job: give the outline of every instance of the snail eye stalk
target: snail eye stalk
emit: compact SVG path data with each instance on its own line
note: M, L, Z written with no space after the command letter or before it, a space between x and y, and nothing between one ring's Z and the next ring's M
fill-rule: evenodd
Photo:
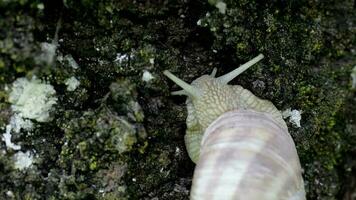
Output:
M209 75L213 78L215 78L217 72L217 68L215 67L214 66L212 73Z
M235 78L246 70L250 67L258 62L262 59L264 58L264 56L263 54L259 54L259 55L232 71L224 75L217 78L221 83L226 84Z
M198 89L182 80L167 70L166 70L162 73L165 75L174 82L182 88L183 88L183 90L172 92L172 95L185 95L189 96L193 98L197 98L199 97L201 92L200 93L199 89Z

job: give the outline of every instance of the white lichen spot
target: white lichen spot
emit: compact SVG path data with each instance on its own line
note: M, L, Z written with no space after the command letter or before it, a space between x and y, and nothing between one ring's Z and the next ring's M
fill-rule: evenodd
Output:
M221 14L225 14L226 12L227 7L226 3L222 2L224 1L220 1L215 4L216 9L217 7L218 9Z
M78 69L79 67L79 66L72 56L73 55L68 54L70 55L66 55L64 58L69 64L73 69Z
M37 6L37 9L42 10L44 9L44 4L43 3L39 3Z
M149 61L149 62L152 66L155 62L155 59L154 58L150 58Z
M11 136L12 138L11 131L11 125L7 125L6 128L6 130L4 134L3 135L3 141L4 141L6 146L8 149L19 150L21 149L21 146L15 144L11 142Z
M41 47L42 53L39 57L38 59L47 63L48 64L54 63L53 62L54 58L56 53L57 45L53 43L51 43L43 42L42 44L41 42Z
M33 162L33 155L28 151L24 153L20 151L21 152L17 152L14 156L15 164L15 168L21 170L22 170L31 166Z
M22 118L19 114L15 114L11 117L10 121L11 131L12 129L15 133L19 133L21 129L28 131L32 130L33 126L33 124L31 120Z
M59 62L67 64L74 69L78 69L79 67L78 63L75 60L72 56L72 55L69 54L64 56L64 58L60 53L57 57L57 59Z
M14 198L15 197L14 193L10 190L9 189L6 193L6 195L10 198Z
M50 116L50 112L53 106L57 101L57 97L55 97L56 92L52 85L44 83L34 77L31 81L25 78L19 78L13 82L12 86L12 90L9 96L9 102L13 104L11 107L13 111L23 118L31 119L35 120L39 122L45 122L49 120Z
M11 136L11 131L14 131L15 133L19 133L21 129L28 131L32 129L33 128L33 124L32 121L23 118L17 114L15 114L11 117L10 122L6 127L5 132L2 139L5 143L5 144L8 149L18 150L22 149L20 145L17 145L11 142L12 134Z
M35 120L39 122L45 122L49 120L50 112L52 110L52 106L56 104L57 98L54 96L56 92L52 86L48 84L43 83L39 80L34 77L31 81L25 78L19 78L12 83L11 91L9 95L9 102L12 103L11 108L14 113L10 119L10 123L6 125L5 132L2 136L2 139L8 149L19 150L21 149L21 146L11 142L12 137L11 132L20 133L21 130L30 131L33 127L33 123L30 119ZM24 160L21 156L19 160L23 161Z
M145 70L144 71L142 77L142 81L146 82L150 82L153 78L154 80L154 77L149 71Z
M129 56L126 54L122 54L118 53L116 56L115 60L113 61L121 63L128 60Z
M355 65L351 73L352 83L352 84L351 88L354 89L356 88L356 67Z
M302 111L295 110L291 110L291 108L289 108L282 112L283 119L284 118L288 118L289 116L289 121L295 126L299 128L301 127L301 123L300 125Z
M76 90L76 88L80 85L80 81L79 81L73 76L65 80L65 84L67 87L67 91L72 91Z
M181 149L178 147L176 147L175 152L175 156L177 156L181 153Z
M200 18L197 22L197 25L200 26L201 26L201 24L202 22Z

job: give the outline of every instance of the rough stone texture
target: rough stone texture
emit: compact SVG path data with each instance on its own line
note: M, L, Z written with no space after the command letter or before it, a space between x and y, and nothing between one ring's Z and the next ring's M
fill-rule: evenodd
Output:
M13 114L9 100L9 87L17 78L34 76L54 87L58 99L50 122L35 122L32 129L12 133L12 142L20 144L22 152L30 151L34 156L32 166L21 171L14 168L13 156L19 151L6 149L5 142L0 141L0 199L187 199L194 167L185 150L183 138L185 130L186 111L183 97L170 96L169 92L179 88L162 75L163 69L168 69L188 83L201 75L210 73L213 67L218 67L218 75L224 74L244 62L262 52L266 57L259 65L248 70L230 84L239 84L250 90L257 96L272 101L281 111L289 108L303 111L300 129L288 124L295 141L304 171L308 199L350 199L355 194L356 166L356 113L355 94L350 75L356 63L356 3L352 0L299 0L259 1L211 0L207 1L183 0L132 1L66 0L47 1L23 0L0 1L0 126L3 133ZM66 80L74 76L81 84L73 91L67 91ZM144 83L141 77L146 69L156 78Z

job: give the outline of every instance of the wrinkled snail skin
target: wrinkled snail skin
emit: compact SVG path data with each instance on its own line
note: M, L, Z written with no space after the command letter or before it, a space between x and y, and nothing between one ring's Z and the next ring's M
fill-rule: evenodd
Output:
M215 199L236 199L257 200L262 199L301 200L305 199L305 194L300 163L295 146L280 112L270 101L258 98L249 91L238 85L227 85L230 81L264 57L261 54L229 73L219 77L215 78L216 70L210 75L203 75L189 84L175 76L168 71L164 71L164 74L184 89L171 94L188 96L186 103L187 105L188 115L186 120L187 126L186 134L184 138L188 153L193 162L197 163L194 174L190 200Z

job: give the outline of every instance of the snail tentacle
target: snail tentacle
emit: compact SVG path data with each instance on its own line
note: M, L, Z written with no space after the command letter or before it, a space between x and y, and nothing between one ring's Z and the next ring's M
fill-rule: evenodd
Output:
M212 78L215 78L217 72L217 68L215 67L214 66L213 70L210 75Z
M188 94L185 90L180 90L178 91L174 91L170 93L173 95L182 95L189 96L189 92Z
M221 83L227 84L229 82L235 78L246 70L250 67L258 62L262 59L264 58L264 56L263 54L259 54L259 55L232 71L224 75L217 78L217 79L221 81Z
M166 69L163 73L174 82L182 88L186 93L186 94L182 92L178 91L174 94L183 95L189 94L187 95L190 96L194 98L198 98L199 97L201 92L200 93L199 89L198 89L191 85L185 82L167 70Z

